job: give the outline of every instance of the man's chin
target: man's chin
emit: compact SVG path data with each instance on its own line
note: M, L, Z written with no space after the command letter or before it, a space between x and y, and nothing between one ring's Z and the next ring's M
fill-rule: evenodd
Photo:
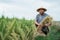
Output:
M45 13L40 13L42 15Z

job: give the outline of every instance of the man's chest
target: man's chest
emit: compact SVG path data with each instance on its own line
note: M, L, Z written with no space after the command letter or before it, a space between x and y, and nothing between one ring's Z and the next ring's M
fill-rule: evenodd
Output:
M46 16L39 16L38 18L39 20L43 20Z

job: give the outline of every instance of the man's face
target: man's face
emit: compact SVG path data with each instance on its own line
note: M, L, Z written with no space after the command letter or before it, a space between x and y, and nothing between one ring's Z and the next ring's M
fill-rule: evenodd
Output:
M39 12L42 16L43 15L45 11L43 10L39 10Z

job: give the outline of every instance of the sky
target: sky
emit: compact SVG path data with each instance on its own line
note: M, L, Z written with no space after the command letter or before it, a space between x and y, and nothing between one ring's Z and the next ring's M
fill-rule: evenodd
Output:
M35 19L35 18L38 13L36 10L41 7L43 7L47 9L46 13L52 17L54 19L52 20L59 21L60 21L60 4L59 6L60 2L59 0L55 1L57 0L0 0L0 18L3 14L5 17L13 18L11 17L22 18L31 19Z

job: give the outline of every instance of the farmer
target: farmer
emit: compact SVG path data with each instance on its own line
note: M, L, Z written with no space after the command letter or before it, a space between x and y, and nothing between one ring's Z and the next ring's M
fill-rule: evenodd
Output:
M37 9L37 12L39 12L39 14L36 15L36 20L35 20L35 24L37 28L38 26L42 26L42 24L39 23L47 16L49 16L48 14L45 13L47 10L46 8L39 8ZM41 28L44 29L42 30L45 35L47 35L48 32L49 32L49 29L48 26L50 26L51 25L51 23L47 23L47 24L45 24L46 27L45 28ZM44 32L45 30L48 31L48 32ZM44 31L43 30L44 30Z

